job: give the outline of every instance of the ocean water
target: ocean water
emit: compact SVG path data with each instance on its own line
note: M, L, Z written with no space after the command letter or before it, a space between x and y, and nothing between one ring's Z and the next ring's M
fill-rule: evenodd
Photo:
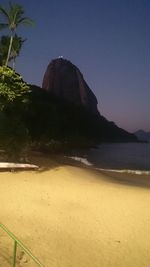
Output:
M83 151L83 152L72 156L71 158L75 160L79 161L87 165L92 166L97 169L111 171L120 172L124 172L140 174L150 174L150 143L110 143L108 144L102 144L98 146L98 148L91 149L87 151Z

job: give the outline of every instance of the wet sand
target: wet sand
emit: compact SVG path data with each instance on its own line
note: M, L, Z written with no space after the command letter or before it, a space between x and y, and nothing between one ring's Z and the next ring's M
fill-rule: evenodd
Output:
M43 158L40 163L46 162L44 168L38 171L8 172L0 172L0 222L9 228L32 252L47 267L124 267L150 267L150 176L145 177L133 175L103 173L87 168L66 165L63 165L63 161L56 161L46 160ZM12 242L2 230L0 230L0 267L6 267L10 266L12 250ZM17 258L18 266L37 266L26 256L19 249Z

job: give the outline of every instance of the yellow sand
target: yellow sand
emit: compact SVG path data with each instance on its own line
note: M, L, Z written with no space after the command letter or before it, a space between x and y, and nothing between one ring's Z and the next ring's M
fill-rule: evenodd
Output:
M42 171L36 172L17 172L19 173L3 172L0 173L0 222L7 226L39 259L46 267L150 267L150 176L144 177L142 183L139 182L142 177L135 178L137 176L127 177L125 175L108 177L108 175L90 170L72 166L60 166L54 163ZM12 243L7 236L0 229L0 266L5 267L10 266ZM19 250L17 258L18 266L37 266Z

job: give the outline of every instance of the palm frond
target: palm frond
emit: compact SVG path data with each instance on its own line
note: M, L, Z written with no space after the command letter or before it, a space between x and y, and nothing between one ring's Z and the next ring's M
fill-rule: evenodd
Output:
M9 13L1 4L0 6L0 12L3 16L4 15L5 18L6 16L9 22Z
M11 2L9 2L9 15L11 23L13 22L14 23L19 19L17 18L21 18L21 17L24 13L23 7L21 5L15 4L13 6Z
M17 22L17 26L19 24L34 25L33 19L32 21L31 19L27 17L22 17L24 18L20 18Z

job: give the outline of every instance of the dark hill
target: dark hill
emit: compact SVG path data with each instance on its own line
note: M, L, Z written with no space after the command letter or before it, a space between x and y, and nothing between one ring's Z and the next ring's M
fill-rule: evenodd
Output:
M101 142L136 142L137 138L133 135L118 127L112 122L110 122L98 113L94 114L81 105L77 105L63 99L57 97L47 91L35 86L31 86L30 100L28 110L25 115L26 124L31 136L33 140L58 140L63 143L68 144L74 147L81 146L89 146L97 144Z
M150 132L146 132L143 130L139 130L134 133L140 141L143 141L150 142Z

